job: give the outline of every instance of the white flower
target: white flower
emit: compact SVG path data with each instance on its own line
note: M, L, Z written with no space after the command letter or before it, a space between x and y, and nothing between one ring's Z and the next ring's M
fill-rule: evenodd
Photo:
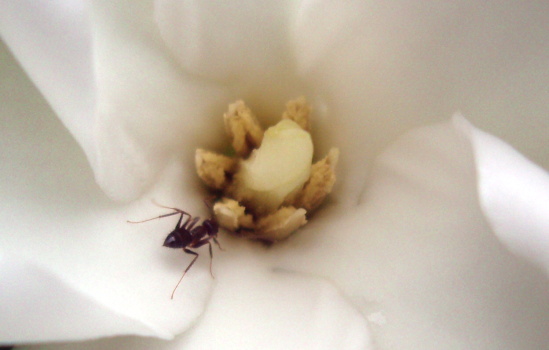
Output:
M12 1L0 1L0 34L72 136L59 123L4 48L1 56L2 143L0 226L0 343L62 342L125 335L117 338L66 344L64 348L165 349L244 348L339 348L454 349L544 348L549 341L547 333L549 284L549 177L546 171L527 160L501 141L477 129L453 111L460 110L476 124L504 138L547 168L548 17L536 4L479 4L468 0L427 4L404 0L390 3L319 1L285 2L250 1L209 3L197 1L62 1ZM210 278L207 249L180 286L173 301L168 297L190 257L160 246L176 220L165 219L135 226L125 223L161 214L150 199L205 216L204 193L194 172L193 153L197 147L213 149L222 145L220 116L229 102L241 97L269 122L276 119L288 99L305 94L315 107L314 138L320 155L334 144L341 149L339 180L331 199L296 236L269 249L222 234L223 251L214 251L214 279ZM175 339L169 342L135 336Z

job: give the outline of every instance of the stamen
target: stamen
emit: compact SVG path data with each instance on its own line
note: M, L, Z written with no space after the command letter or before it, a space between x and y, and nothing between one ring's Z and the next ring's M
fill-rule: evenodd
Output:
M313 154L313 143L309 132L311 127L310 119L311 109L304 97L288 102L281 121L264 132L252 111L241 100L231 104L228 111L224 116L225 126L236 155L231 157L200 149L196 150L196 166L199 177L213 190L222 192L222 198L213 205L213 215L221 227L249 238L273 242L286 238L300 227L307 223L307 217L314 210L318 208L332 190L336 179L335 173L339 152L338 148L333 148L324 159L312 164Z

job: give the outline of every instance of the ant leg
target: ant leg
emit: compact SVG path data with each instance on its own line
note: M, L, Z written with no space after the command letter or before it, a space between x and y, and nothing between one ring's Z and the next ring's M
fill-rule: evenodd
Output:
M213 206L215 202L215 201L218 197L214 195L210 195L212 196L209 196L203 200L206 206L211 210L213 210Z
M175 229L179 229L181 224L181 222L183 218L184 214L181 213L180 217L176 225Z
M182 226L181 227L181 222L185 213L181 213L181 215L179 219L177 224L176 225L175 229L180 229L182 227L186 227L186 226L189 222L191 220L191 216L189 214L189 216L185 222L184 222ZM196 221L195 219L194 221Z
M223 249L215 236L211 236L213 240L221 251L224 251L224 249Z
M212 271L212 263L213 259L212 246L210 242L208 242L209 246L210 260L210 273L212 278L215 278Z
M195 217L189 224L189 226L186 226L186 225L188 221L185 223L184 228L185 226L187 230L191 230L200 219L200 217Z
M210 240L211 237L207 237L202 239L197 242L193 243L192 247L194 248L198 248L206 244L210 245L209 246L210 260L210 273L213 279L214 278L215 278L212 272L212 265L213 257L212 246Z
M186 248L183 248L183 249L185 253L195 255L195 256L191 262L184 271L183 274L172 292L171 297L172 301L173 300L176 289L177 289L188 270L190 269L195 262L199 256L199 254Z
M127 220L128 223L133 223L131 224L139 223L143 223L145 222L154 220L170 216L182 213L179 211L180 212L176 212L162 215L145 220L139 221L133 221Z

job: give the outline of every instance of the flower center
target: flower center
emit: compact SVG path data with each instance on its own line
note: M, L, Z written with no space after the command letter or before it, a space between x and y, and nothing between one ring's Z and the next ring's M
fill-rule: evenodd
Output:
M333 148L325 158L313 164L313 144L310 132L310 118L311 108L302 97L287 103L285 111L280 122L264 131L252 111L241 100L231 104L228 111L224 116L225 125L236 157L231 157L200 149L196 150L196 166L199 177L213 190L221 192L221 199L217 201L213 207L214 215L221 227L250 238L273 242L286 238L297 229L307 223L307 215L317 208L331 191L335 180L334 170L337 162L339 151Z

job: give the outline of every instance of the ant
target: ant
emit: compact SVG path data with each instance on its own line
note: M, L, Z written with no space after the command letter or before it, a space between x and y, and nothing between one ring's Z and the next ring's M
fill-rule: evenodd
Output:
M177 249L182 248L186 254L194 255L194 258L184 271L183 274L175 287L171 295L172 300L176 290L187 272L192 266L200 255L188 248L198 248L206 244L209 244L210 264L210 273L213 279L212 266L212 261L213 257L211 240L213 240L220 250L223 250L217 240L217 235L219 228L217 221L213 218L205 219L200 225L196 225L201 217L193 217L188 213L180 209L166 206L154 203L163 208L174 210L174 212L162 215L149 219L141 221L126 221L129 223L142 223L153 220L180 214L180 217L173 231L168 234L164 241L163 246L170 248ZM181 224L185 215L189 217Z

